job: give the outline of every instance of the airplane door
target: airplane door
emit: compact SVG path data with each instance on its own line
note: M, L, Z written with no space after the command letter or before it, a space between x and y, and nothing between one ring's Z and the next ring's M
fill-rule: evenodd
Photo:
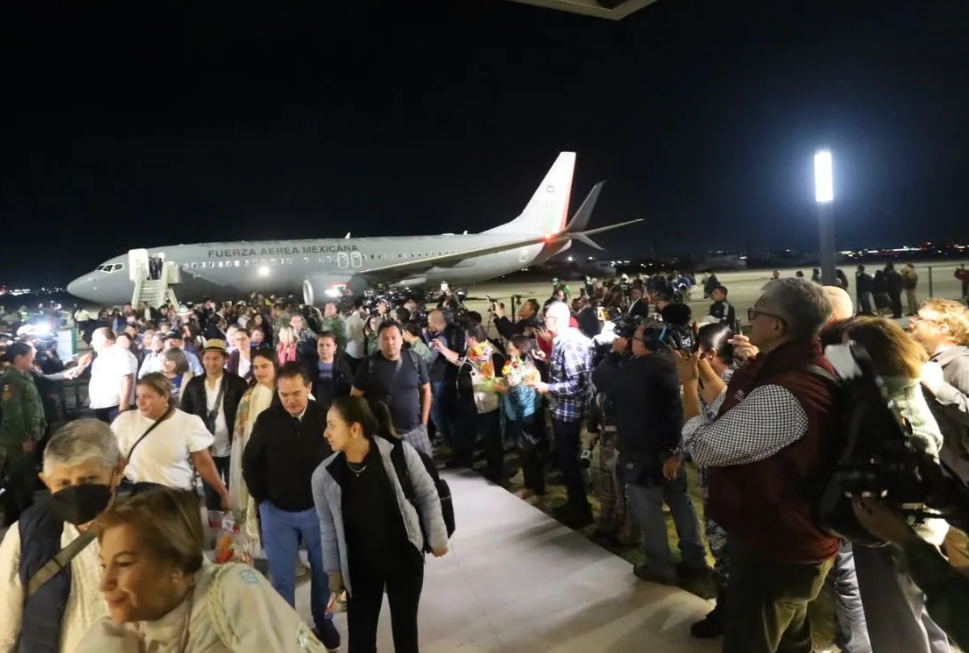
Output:
M360 268L362 265L362 257L361 253L357 251L353 251L350 255L350 261L353 268Z
M337 257L338 261L338 267L345 270L349 265L349 258L347 252L339 252Z

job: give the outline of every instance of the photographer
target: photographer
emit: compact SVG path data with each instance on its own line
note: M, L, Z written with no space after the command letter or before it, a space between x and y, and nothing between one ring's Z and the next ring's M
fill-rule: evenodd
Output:
M536 326L537 322L537 318L540 308L538 301L535 299L527 299L521 306L519 313L520 318L514 325L507 316L505 308L502 304L492 301L491 309L495 317L495 326L499 334L506 340L511 340L514 336L524 334L526 328Z
M617 467L627 485L631 507L642 529L644 564L635 566L635 574L640 579L672 585L676 583L676 569L671 557L662 509L664 501L669 506L680 538L686 571L706 573L705 550L700 539L698 519L688 493L685 469L681 467L672 480L663 477L663 464L678 444L683 421L680 387L674 365L667 359L651 354L650 349L663 347L658 338L663 326L647 323L638 327L630 339L618 336L613 343L612 352L593 373L593 382L598 389L614 398L619 458ZM622 366L621 359L631 345L632 358Z
M892 619L868 619L869 638L874 651L898 649L913 653L947 653L950 649L946 636L926 612L925 595L905 572L898 570L888 549L856 546L854 550L855 564L862 601L867 615L893 615ZM909 426L910 432L907 437L915 448L936 461L943 441L942 435L920 388L921 368L926 359L925 352L893 321L883 318L857 317L844 325L844 338L859 343L870 356L875 372L882 377L888 397ZM914 529L920 538L935 546L942 545L949 526L943 519L927 519L917 524Z

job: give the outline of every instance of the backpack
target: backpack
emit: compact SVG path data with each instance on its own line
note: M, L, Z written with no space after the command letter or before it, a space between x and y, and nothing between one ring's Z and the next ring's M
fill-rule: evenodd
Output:
M414 449L434 483L439 500L448 538L451 538L455 530L455 516L450 488L446 481L440 478L437 468L432 459L421 451ZM424 537L424 553L431 552L428 536L428 530L422 519L421 513L415 502L414 488L408 471L404 454L403 441L393 441L393 448L391 452L391 460L405 496L410 503L415 507Z
M859 496L863 492L885 492L884 499L893 504L922 503L924 499L919 481L919 456L909 437L911 429L898 413L888 395L884 383L874 370L870 357L860 344L852 342L840 351L849 353L855 364L855 372L835 377L823 368L813 365L806 366L801 370L820 379L832 388L834 399L833 409L838 416L836 437L818 472L808 478L801 477L799 491L805 495L812 509L812 516L816 526L829 535L850 540L856 544L872 547L883 546L885 542L869 533L856 519L849 492Z

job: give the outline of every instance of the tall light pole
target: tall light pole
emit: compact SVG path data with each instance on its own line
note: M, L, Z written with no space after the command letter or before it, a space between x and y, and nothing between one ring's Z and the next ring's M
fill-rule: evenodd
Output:
M816 152L814 158L815 186L815 194L818 211L821 277L823 285L836 285L835 278L835 250L833 216L832 206L834 197L833 180L833 162L830 150L824 149Z

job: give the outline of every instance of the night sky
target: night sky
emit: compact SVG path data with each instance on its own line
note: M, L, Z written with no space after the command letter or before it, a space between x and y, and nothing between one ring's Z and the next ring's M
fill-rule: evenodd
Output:
M596 226L641 217L646 223L601 238L618 254L669 254L713 248L813 247L816 242L812 169L813 149L827 143L835 153L837 245L855 247L969 238L965 201L969 159L969 3L964 0L662 0L617 23L497 0L354 0L292 3L275 0L256 4L183 3L176 12L165 3L129 2L95 9L65 8L38 2L7 3L0 24L0 226L0 282L12 284L62 283L133 247L220 240L422 234L482 230L516 217L561 149L579 152L572 209L595 181L609 179L592 222Z

